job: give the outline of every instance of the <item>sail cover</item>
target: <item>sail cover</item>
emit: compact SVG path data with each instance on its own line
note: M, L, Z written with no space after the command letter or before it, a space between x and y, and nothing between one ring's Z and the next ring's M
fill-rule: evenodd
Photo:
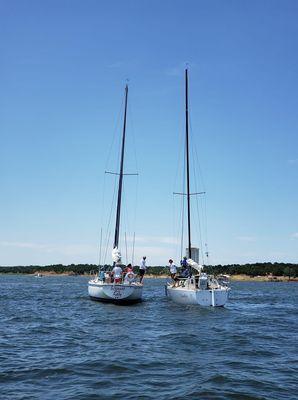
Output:
M121 261L121 255L120 251L116 246L112 251L112 258L113 262L118 263L122 262Z
M193 268L199 272L201 272L203 270L203 266L197 263L191 259L187 259L187 264L191 267Z

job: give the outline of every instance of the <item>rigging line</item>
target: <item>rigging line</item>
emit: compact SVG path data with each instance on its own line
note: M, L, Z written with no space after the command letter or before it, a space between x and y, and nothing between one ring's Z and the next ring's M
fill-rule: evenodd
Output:
M175 241L173 252L174 255L175 253L175 259L178 259L179 257L180 252L181 248L180 249L181 242L180 244L181 238L181 234L180 230L181 226L181 220L182 216L181 211L180 199L178 199L173 194L172 199L173 208L172 206L173 211L172 218L172 230Z
M178 212L176 212L175 201L176 200L174 194L172 197L172 235L175 241L179 238L178 225L179 227L180 223L178 224L176 223ZM173 250L173 254L175 254L175 258L177 258L179 251L179 249L177 252L177 247L180 248L174 244ZM178 240L177 243L179 243ZM180 215L179 218L180 220Z
M205 230L205 238L206 244L205 242L206 247L207 247L208 239L208 231L207 210L207 203L206 194L204 197L204 203L201 202L200 204L201 206L202 223ZM195 165L197 165L198 173L200 182L202 186L203 191L206 193L206 187L202 171L200 162L199 161L199 156L197 146L193 146L194 155L196 160ZM192 121L191 117L191 113L189 113L189 121L191 136L193 137ZM189 101L189 108L191 108L191 98ZM203 254L204 254L203 249L201 243L202 253ZM206 253L209 253L207 249ZM209 262L210 264L210 259Z
M193 148L194 153L193 154L195 158L195 163L197 166L199 178L202 186L202 190L205 191L206 191L206 187L201 167L200 160L199 162L200 159L197 147L198 146L194 145ZM192 126L191 116L189 117L190 133L192 138L194 138ZM194 143L195 143L193 139L192 141Z
M129 214L128 210L126 194L126 187L123 181L122 194L122 222L123 220L122 227L122 233L124 229L124 245L127 246L126 239L126 232L129 232L130 229L128 221L128 214ZM121 241L121 235L119 235L120 239L119 246L120 249L120 244L123 244L123 235ZM127 260L127 248L126 250L126 262Z
M136 226L137 216L138 202L139 186L139 178L137 175L137 179L135 193L135 205L134 209L133 224L134 230Z
M185 215L185 196L182 196L182 201L181 214L182 212L181 219L181 225L182 223L181 232L181 236L180 255L180 260L182 260L183 256L183 251L184 235L184 231L185 219L184 221ZM184 151L184 155L183 174L183 184L182 182L183 188L183 192L185 191L186 179L186 173L185 175L186 169L186 155Z
M192 156L193 158L196 162L193 163L193 169L192 167L193 173L195 186L195 190L198 192L199 191L198 184L198 179L196 171L196 165L198 166L199 170L199 176L200 174L200 164L199 162L197 150L194 140L192 140L193 143L191 151L192 151ZM200 199L196 198L196 206L198 218L198 229L199 229L198 233L198 237L200 245L202 257L203 265L204 263L204 258L203 241L202 236L203 234L201 224L202 226L203 221L201 221L201 214L203 219L203 215L199 210L199 200ZM191 116L190 119L190 130L191 136L193 139L193 133L191 121ZM201 175L201 179L203 188L204 188L202 176L202 173Z
M128 263L128 256L127 241L127 236L125 231L125 241L126 255L126 266Z
M128 255L128 245L126 233L128 233L132 232L132 227L130 222L131 220L130 215L134 212L128 207L129 202L127 201L127 197L126 193L127 193L126 189L126 185L124 183L123 188L123 212L122 217L123 215L123 222L122 226L123 226L122 232L124 229L125 235L124 234L125 239L126 257L127 264L129 262ZM123 240L119 239L122 241L119 243L123 243Z
M137 215L138 197L138 192L139 180L139 176L137 176L137 180L135 188L135 198L134 202L135 202L133 209L132 222L132 227L131 227L134 231L135 233L136 225ZM134 249L132 249L132 253L135 251L134 250ZM133 258L133 254L132 254L132 258Z
M138 162L136 148L136 137L134 128L133 117L132 100L130 103L129 101L128 114L129 117L131 128L130 127L132 142L132 146L134 153L135 162L136 168L136 172L138 172Z
M206 244L207 246L209 241L208 238L208 229L207 212L207 199L205 195L204 200L204 207L205 223L205 234Z
M196 205L198 217L199 233L199 239L201 251L202 257L202 263L204 264L205 259L204 254L204 250L202 236L201 221L199 207L199 199L196 199Z
M104 265L106 265L107 252L108 250L110 240L111 232L110 230L107 237L107 245L105 251L104 261Z
M99 217L101 229L100 234L100 240L99 259L99 263L101 262L102 244L102 228L104 225L104 219L105 201L105 178L106 180L105 175L104 173L103 187L102 189L101 208L100 217Z
M114 146L116 139L117 135L118 137L117 133L119 130L120 123L124 101L124 97L122 97L121 105L118 113L115 126L113 132L112 139L107 155L105 165L105 169L109 169L108 166L109 161L111 156L112 150L112 149ZM119 146L116 147L119 148Z
M176 220L177 218L177 213L175 213L175 209L174 196L172 199L172 223L171 236L173 240L172 239L171 252L172 256L170 257L175 260L176 260L179 253L179 233L177 232L177 228L175 222L174 216L176 215Z
M175 187L179 178L178 175L182 168L181 167L185 161L185 150L181 153L180 149L185 149L185 132L184 120L182 120L182 113L180 114L179 112L178 117L178 127L179 125L178 132L178 136L177 141L179 146L178 149L178 159L176 164L176 168L174 178L174 187ZM184 107L184 103L183 102L183 106L181 109L185 108ZM184 98L184 95L180 98ZM185 171L182 172L185 173Z
M184 235L184 223L185 205L185 200L183 196L182 200L181 215L181 222L182 226L181 231L181 236L180 253L180 259L181 261L183 257L183 253Z
M180 149L185 147L185 139L181 132L180 134L180 138L178 150L178 159L176 165L176 169L174 177L174 187L176 186L178 179L178 175L180 170L181 172L181 163L182 165L185 161L185 153L183 160L182 159L181 153ZM184 146L183 144L184 142ZM182 152L184 153L186 152Z
M131 238L133 229L135 229L135 213L136 211L134 206L132 209L129 206L128 208L128 204L132 204L132 202L124 201L124 226L126 231L129 235L127 245L127 247L130 242L131 244ZM125 189L126 187L124 186L124 199L127 198L127 194L126 196L127 191ZM129 262L128 253L128 249L126 249L126 252L127 262ZM130 189L128 193L131 193Z
M108 164L111 158L112 148L114 147L117 135L117 133L119 129L122 112L123 105L124 101L124 97L122 97L121 107L120 107L116 121L109 150L107 154L105 165L105 169L109 169ZM116 189L116 178L114 181L114 191L112 199L110 211L108 219L107 229L105 237L106 247L107 245L106 252L107 254L108 242L109 242L108 237L110 235L109 231L111 224L112 212L114 205ZM105 204L106 180L106 174L104 174L104 180L103 201L103 210L107 209L106 208ZM119 146L117 146L118 150L118 162L119 164L120 154L120 150ZM102 214L102 222L103 220L103 212ZM120 137L119 135L119 139L120 141ZM103 222L101 225L103 226Z
M208 245L208 230L207 213L207 200L205 195L202 204L202 213L204 222L205 230L205 247L206 263L207 261L209 265L210 263Z
M102 229L101 227L100 236L100 242L99 257L99 267L101 266L101 262L102 248Z
M134 267L134 258L135 244L135 231L133 235L133 239L132 254L132 267Z
M199 240L202 257L203 265L204 263L204 257L203 242L202 237L201 218L200 216L201 214L199 210L199 200L197 196L196 199L196 207L198 218L198 238ZM195 187L196 190L200 190L198 188L198 181L196 172L195 163L193 163L193 172ZM194 159L194 147L196 146L192 146L192 155Z
M106 244L107 248L109 244L109 240L108 236L110 236L110 231L112 216L113 208L114 210L115 206L114 204L116 199L116 196L117 180L115 176L114 181L114 189L111 204L110 211L108 219L107 229L106 240ZM107 250L106 248L106 252L107 254Z
M102 193L101 200L101 210L99 220L100 220L101 232L101 238L100 251L99 249L100 255L100 260L98 261L101 261L102 243L102 227L105 226L104 219L104 211L106 208L106 174L103 174L103 184L101 188ZM107 160L106 161L107 163Z

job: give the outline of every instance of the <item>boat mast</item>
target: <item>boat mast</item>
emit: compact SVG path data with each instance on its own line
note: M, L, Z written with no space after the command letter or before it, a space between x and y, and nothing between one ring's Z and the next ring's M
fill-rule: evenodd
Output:
M185 117L186 123L186 150L187 172L187 199L188 221L188 255L190 259L191 257L191 236L190 215L190 186L189 165L189 127L188 106L188 71L189 70L185 69L185 107L186 113Z
M125 146L126 124L127 108L128 86L129 85L126 85L125 90L125 102L124 117L123 128L122 141L121 154L120 169L119 173L118 194L117 206L116 217L116 222L115 229L114 244L113 248L118 247L119 240L120 226L121 204L122 195L123 177L124 154Z

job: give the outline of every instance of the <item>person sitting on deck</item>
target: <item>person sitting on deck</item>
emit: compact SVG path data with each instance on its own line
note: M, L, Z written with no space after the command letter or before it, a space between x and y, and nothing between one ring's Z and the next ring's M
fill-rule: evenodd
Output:
M108 271L106 271L105 274L105 283L109 283L107 284L111 283L111 273Z
M136 276L133 271L131 264L129 264L126 268L126 272L124 280L124 284L130 284L134 282L135 282L136 278Z
M114 279L114 283L117 284L121 283L122 277L122 269L120 265L119 264L115 264L114 269L113 267L112 274Z
M181 271L180 276L183 278L187 278L191 276L191 274L188 266L183 266Z
M132 265L129 263L124 269L123 274L125 274L129 272L133 271Z
M104 283L105 281L105 274L104 270L100 270L99 275L99 280L103 281Z

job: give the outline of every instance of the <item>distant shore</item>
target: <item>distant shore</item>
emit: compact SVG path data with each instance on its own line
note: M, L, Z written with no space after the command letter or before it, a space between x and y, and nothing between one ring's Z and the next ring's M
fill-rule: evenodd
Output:
M298 264L291 263L263 262L264 263L216 265L205 265L204 270L207 274L216 276L225 275L235 281L260 281L264 282L269 281L296 281L298 276ZM0 266L0 274L25 274L30 275L40 274L48 276L88 276L98 272L99 266L95 264L70 264L66 265L60 264L49 264L47 265L38 265ZM162 265L160 266L148 266L146 276L152 278L167 278L169 275L169 270L167 266ZM100 267L112 269L111 265L105 264ZM135 265L134 270L136 273L139 269L139 266Z
M230 281L239 281L262 282L298 282L298 277L291 277L291 278L284 276L251 276L244 274L237 274L233 275L230 275ZM54 271L47 271L41 270L34 273L1 273L0 271L0 275L25 275L35 277L38 273L40 276L49 277L51 276L56 277L70 277L81 276L88 277L93 276L88 274L77 274L71 271L69 272L64 272L58 273ZM148 274L144 277L151 279L159 279L157 278L166 279L166 278L170 279L170 276L166 274Z

